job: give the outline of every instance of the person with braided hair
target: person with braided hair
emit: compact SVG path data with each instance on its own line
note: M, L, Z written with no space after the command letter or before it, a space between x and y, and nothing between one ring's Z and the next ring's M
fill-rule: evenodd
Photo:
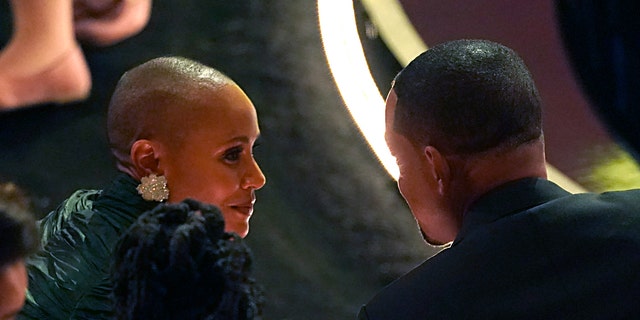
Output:
M262 290L256 283L251 274L251 251L237 234L224 231L225 222L219 208L190 199L186 199L180 203L162 204L140 216L123 236L114 256L112 275L116 320L141 319L260 319L263 300Z

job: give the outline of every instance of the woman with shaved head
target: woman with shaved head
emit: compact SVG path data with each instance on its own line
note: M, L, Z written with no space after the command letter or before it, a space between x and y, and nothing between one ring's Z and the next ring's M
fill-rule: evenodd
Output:
M109 276L111 258L119 237L140 214L153 208L160 202L176 203L188 198L218 206L225 220L225 231L237 233L241 238L247 235L255 201L255 192L265 184L266 180L253 156L252 150L260 133L255 108L242 89L223 73L194 61L179 57L164 57L151 60L125 73L118 83L109 106L107 127L110 146L120 173L104 190L80 190L76 192L40 222L43 235L42 250L28 262L30 284L26 304L20 316L25 319L109 319L113 317Z

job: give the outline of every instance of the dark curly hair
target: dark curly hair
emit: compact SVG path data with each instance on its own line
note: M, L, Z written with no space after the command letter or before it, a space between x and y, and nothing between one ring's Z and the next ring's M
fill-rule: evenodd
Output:
M115 254L112 276L114 285L113 293L116 319L260 319L263 300L262 290L251 276L252 257L250 250L236 234L225 232L223 216L216 207L188 199L176 204L160 204L154 209L141 215L122 238Z

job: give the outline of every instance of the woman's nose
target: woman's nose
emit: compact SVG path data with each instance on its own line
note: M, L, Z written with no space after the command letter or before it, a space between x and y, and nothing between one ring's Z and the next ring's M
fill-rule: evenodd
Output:
M249 169L247 171L244 178L242 187L245 189L251 188L255 190L262 188L266 182L266 178L256 161L253 159Z

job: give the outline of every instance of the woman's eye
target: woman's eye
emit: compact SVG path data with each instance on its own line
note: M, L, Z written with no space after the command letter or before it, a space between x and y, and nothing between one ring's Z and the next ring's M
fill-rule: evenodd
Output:
M230 162L234 162L239 160L242 152L242 148L240 147L235 147L225 152L224 157L225 160Z

